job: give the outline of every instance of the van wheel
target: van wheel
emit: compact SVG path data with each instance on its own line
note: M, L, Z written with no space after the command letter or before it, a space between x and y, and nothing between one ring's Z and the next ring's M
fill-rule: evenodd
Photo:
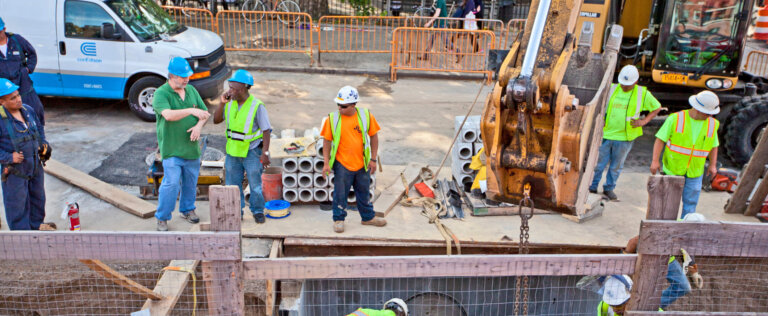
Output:
M143 120L149 122L154 122L156 118L152 105L153 96L158 87L164 84L165 80L162 78L154 76L149 76L138 79L130 88L128 95L128 100L131 111L138 117Z

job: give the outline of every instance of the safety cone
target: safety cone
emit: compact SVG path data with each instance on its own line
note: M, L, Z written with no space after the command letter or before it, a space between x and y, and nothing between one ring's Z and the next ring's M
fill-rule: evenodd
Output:
M759 10L756 25L756 27L754 35L754 39L759 40L768 40L768 4Z

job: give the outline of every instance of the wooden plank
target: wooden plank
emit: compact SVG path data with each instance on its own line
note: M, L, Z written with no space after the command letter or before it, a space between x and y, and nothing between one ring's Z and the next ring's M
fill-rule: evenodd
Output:
M762 312L714 312L692 311L687 312L683 311L667 311L661 312L657 311L653 312L635 311L630 311L625 314L631 316L768 316L768 313Z
M151 290L121 274L102 262L98 260L81 259L80 262L87 266L93 271L120 286L132 292L152 300L158 300L163 299L163 296L155 293Z
M295 157L308 157L315 156L317 152L315 145L315 139L312 137L298 137L294 138L271 138L269 147L271 158L276 159ZM300 145L306 146L303 152L295 154L290 154L284 151L284 148L294 142ZM321 138L316 141L323 141L323 139Z
M768 193L768 170L766 170L759 185L755 191L745 212L744 211L744 215L749 216L754 216L759 213L762 208L763 204Z
M11 232L0 232L0 260L47 260L70 259L119 260L148 260L213 259L234 260L240 258L239 234L234 232L211 233L207 232L102 232L82 231L75 233L64 231L15 231Z
M156 210L156 205L141 199L107 183L93 177L58 161L52 159L47 162L45 172L54 176L91 194L96 197L105 201L131 214L144 218L149 218L153 216Z
M246 279L329 279L352 278L398 278L421 277L497 276L548 275L552 276L630 274L634 273L636 254L618 254L616 255L499 255L495 256L483 255L439 256L372 256L350 257L308 257L244 260Z
M694 256L755 257L768 257L768 225L757 223L698 222L675 222L650 220L641 222L640 236L638 247L638 253L643 254L666 255L678 255L681 247Z
M386 217L394 208L398 206L403 197L406 197L406 190L398 173L397 178L389 190L395 190L395 192L399 192L401 193L396 195L388 194L382 194L377 200L377 205L388 205L387 209L383 212L377 212L377 216L382 217ZM409 191L413 188L414 184L421 181L419 176L421 168L409 166L402 172L406 179L412 179L408 184ZM419 194L414 192L412 196L416 196Z
M758 143L752 156L740 174L741 178L738 186L725 208L725 213L736 213L741 214L745 212L747 200L755 185L758 179L763 173L766 164L768 164L768 138L764 129L759 138Z
M678 176L653 175L648 178L647 188L649 196L648 203L648 207L646 217L648 219L671 220L677 219L677 215L680 207L683 189L685 180L684 177Z
M243 270L242 262L239 257L237 260L227 260L207 261L203 262L203 272L206 286L209 310L209 315L244 315L244 299ZM210 212L211 222L210 229L215 232L241 232L240 195L238 186L211 186L209 191L210 201ZM239 256L241 253L241 241L239 237L235 244Z
M266 303L265 301L266 315L269 316L273 316L276 311L277 293L276 289L279 281L274 280L266 280ZM281 251L282 245L282 240L274 240L272 244L271 250L269 256L270 259L278 258Z

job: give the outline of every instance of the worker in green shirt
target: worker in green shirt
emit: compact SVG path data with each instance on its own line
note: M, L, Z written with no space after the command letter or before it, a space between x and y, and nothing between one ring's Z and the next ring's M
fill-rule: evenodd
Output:
M195 213L195 204L201 152L198 141L201 134L202 128L210 116L204 103L196 89L187 83L193 72L186 59L179 57L174 57L169 64L169 70L168 81L155 91L153 99L153 106L156 116L158 145L162 159L163 177L159 192L157 209L156 214L158 231L168 231L167 223L171 218L171 213L175 209L177 197L182 218L191 223L199 223L199 218Z
M408 316L408 309L406 303L402 300L398 298L393 298L385 303L381 310L376 309L372 309L360 308L353 312L346 316Z
M660 103L646 88L637 84L639 77L638 69L632 65L622 67L618 78L619 84L611 85L606 111L605 124L603 130L603 139L599 151L599 156L592 183L588 191L596 194L604 170L608 167L605 183L603 187L603 194L605 198L616 202L618 198L614 191L618 178L623 168L624 163L632 147L634 139L642 135L642 127L652 120L661 111ZM651 112L644 118L639 118L642 111Z

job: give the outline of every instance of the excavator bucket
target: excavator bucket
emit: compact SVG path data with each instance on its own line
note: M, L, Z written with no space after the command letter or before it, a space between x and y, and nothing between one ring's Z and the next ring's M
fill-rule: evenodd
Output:
M591 48L594 24L586 21L577 35L575 29L581 2L577 0L533 0L525 30L521 38L513 44L501 68L495 87L487 98L482 118L482 130L484 146L488 160L488 197L494 200L518 204L524 197L524 185L531 184L530 197L538 208L551 210L570 215L581 216L587 211L588 187L592 178L602 137L605 108L617 60L617 54L622 36L622 26L611 25L603 53L593 53Z

